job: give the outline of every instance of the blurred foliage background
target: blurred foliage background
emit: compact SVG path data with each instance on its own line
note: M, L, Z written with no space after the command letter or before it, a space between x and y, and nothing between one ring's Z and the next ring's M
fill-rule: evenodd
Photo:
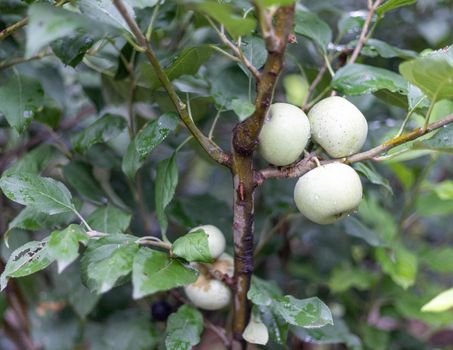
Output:
M317 329L294 329L285 346L273 342L268 348L315 349L453 349L453 312L449 311L434 313L420 311L423 304L453 285L453 164L451 154L414 149L381 161L355 165L355 169L370 176L363 177L364 199L357 213L334 225L320 226L311 223L298 214L292 199L295 180L269 180L257 192L255 218L257 255L255 262L257 276L275 281L284 292L302 298L316 295L331 308L336 325ZM137 235L158 234L160 229L155 216L154 182L157 162L168 157L188 135L180 126L144 161L133 182L125 174L129 168L121 161L128 151L130 139L126 129L106 142L93 145L83 154L75 154L73 134L91 124L103 113L126 115L132 88L138 130L148 121L172 109L166 92L152 86L155 81L149 66L122 37L99 42L95 35L77 36L78 44L66 39L52 42L51 49L38 52L41 57L16 65L14 60L25 56L25 31L21 30L0 43L0 86L14 71L39 80L45 95L44 105L26 131L20 135L8 127L4 118L0 120L1 172L10 167L27 151L35 150L36 165L47 175L61 179L83 200L83 213L89 213L108 202L125 211L131 218L130 231ZM80 282L80 263L76 262L63 274L58 274L54 266L38 274L15 280L10 290L17 289L21 293L0 294L0 313L5 321L0 324L0 349L15 349L11 328L14 322L24 323L23 332L45 349L149 349L161 343L167 317L181 302L165 292L133 302L130 284L122 285L101 296L91 294ZM184 47L206 45L207 59L192 56L174 82L180 94L188 98L196 124L207 133L218 113L214 138L222 147L229 148L232 127L249 114L254 95L254 84L248 72L207 45L218 43L218 39L204 18L183 1L167 1L161 4L154 25L152 43L165 65L176 61ZM400 63L428 49L441 49L452 43L453 21L453 1L421 0L385 14L358 61L365 64L397 72ZM179 181L175 197L167 209L170 239L174 239L196 225L209 223L220 227L227 237L231 254L232 191L230 173L210 161L193 140L178 155ZM367 13L366 1L306 0L302 4L328 24L334 34L328 49L334 71L342 67L346 56L354 46ZM273 101L302 105L309 85L325 62L313 41L297 34L297 42L288 46L286 65ZM369 124L368 149L396 134L407 112L407 100L381 91L348 97L367 117ZM13 223L22 208L2 197L0 203L0 232L8 235L9 247L1 243L2 265L14 249L34 238L42 238L55 223L46 223L43 217ZM26 16L28 3L17 0L0 0L0 29ZM261 38L243 38L243 49L254 53L254 63L259 67L265 60ZM441 100L434 105L431 121L453 114L453 100ZM137 85L133 86L119 52L134 60ZM208 330L199 349L223 348ZM326 73L311 97L329 91L330 76ZM137 11L139 23L144 28L154 9L146 8ZM423 125L423 110L417 110L409 122L409 128ZM22 306L23 319L11 316L12 302ZM235 1L236 8L250 8L248 1ZM256 164L265 168L265 163L257 157ZM216 323L223 315L210 315Z

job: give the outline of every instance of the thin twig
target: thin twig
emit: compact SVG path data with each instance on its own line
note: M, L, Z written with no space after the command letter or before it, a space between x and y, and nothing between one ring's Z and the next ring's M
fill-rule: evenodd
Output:
M308 89L307 94L301 108L306 111L308 102L313 92L317 86L321 81L327 69L327 65L325 62L324 64L319 71L315 78L310 85Z
M121 0L113 0L114 4L128 25L153 68L158 78L168 94L181 119L192 134L211 158L220 164L229 167L231 162L229 154L224 151L215 143L207 138L198 128L188 114L187 107L181 100L177 94L176 91L150 46L146 38L138 26L137 22L132 18Z
M369 11L367 17L365 21L360 35L356 46L347 64L351 64L355 62L359 55L362 49L366 42L369 38L368 31L370 24L373 18L375 12L382 2L384 0L377 0L371 5L369 1Z
M349 164L366 160L381 160L377 156L391 149L407 142L412 141L433 131L443 127L453 122L453 114L452 114L444 118L429 125L425 128L417 128L408 133L393 138L376 147L364 152L359 153L340 159L332 159L320 161L321 165L336 162L341 162ZM316 166L315 162L311 159L305 158L292 166L284 168L272 167L255 172L255 181L256 185L262 184L266 179L275 178L290 178L299 177L312 169Z
M23 57L19 57L7 60L0 62L0 70L6 69L14 66L20 64L28 62L35 60L38 60L48 56L52 56L54 54L47 52L43 52L29 58Z
M242 50L230 40L228 38L224 32L223 27L219 30L213 21L208 17L206 18L217 34L222 42L232 50L236 58L237 58L243 63L246 68L250 71L257 81L259 81L261 77L261 73L258 70L245 56Z

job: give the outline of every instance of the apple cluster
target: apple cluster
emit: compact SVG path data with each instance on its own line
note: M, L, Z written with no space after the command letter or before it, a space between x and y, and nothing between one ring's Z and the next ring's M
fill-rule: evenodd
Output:
M262 157L271 164L278 166L287 166L297 161L301 156L310 139L324 150L330 157L338 160L315 168L299 178L294 190L294 200L299 211L308 219L319 224L330 224L353 212L358 206L362 197L362 186L359 176L353 168L341 162L341 158L349 156L359 151L362 147L366 140L368 129L367 121L359 109L346 99L338 96L334 96L323 99L312 107L307 116L299 107L285 103L278 103L272 104L266 117L259 138L259 151Z

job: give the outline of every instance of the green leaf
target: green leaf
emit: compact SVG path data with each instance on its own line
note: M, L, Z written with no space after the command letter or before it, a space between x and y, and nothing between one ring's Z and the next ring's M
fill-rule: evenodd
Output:
M16 71L5 83L0 86L0 114L3 113L10 126L15 128L17 132L22 133L31 122L36 112L44 104L44 92L39 81L19 74Z
M287 339L289 328L290 328L288 322L281 317L278 313L272 311L271 307L263 306L258 307L261 318L263 322L266 326L270 335L271 339L278 344L285 346L287 343Z
M302 341L314 344L344 344L348 350L362 350L363 348L360 339L355 335L351 333L344 321L337 319L336 318L333 325L327 325L321 328L311 329L298 327L294 327L290 330Z
M359 206L359 213L361 218L363 222L371 226L374 232L378 234L381 242L388 244L396 237L398 230L395 220L392 214L388 211L381 207L377 201L373 196L369 198L363 198Z
M119 29L123 31L130 31L129 27L121 14L115 6L111 0L79 0L78 5L81 12L86 16L90 18L96 23L101 24L105 24ZM127 0L122 3L126 9L129 16L133 18L135 17L134 11Z
M59 274L79 256L79 242L87 243L88 237L86 233L79 225L73 224L61 231L53 231L48 242L48 251L50 256L56 260L57 260Z
M88 33L75 33L68 36L58 39L51 43L51 48L54 53L64 64L72 67L76 67L82 60L86 53L93 45L98 38L94 37Z
M114 32L110 26L100 22L93 21L87 17L77 13L53 6L47 3L37 2L30 6L28 12L29 19L26 31L27 35L26 48L26 56L30 57L36 54L43 47L58 39L79 33L88 33L94 36L101 37L110 32Z
M287 6L292 4L296 1L294 0L258 0L256 1L259 6L269 7L274 6Z
M133 264L133 274L132 278L133 284L133 295L134 299L138 299L147 295L153 294L160 291L164 291L187 285L196 281L198 275L197 271L188 265L185 265L177 259L171 258L166 253L155 251L142 246L135 256Z
M411 148L417 150L430 150L442 152L453 153L453 123L450 123L442 128L438 131L431 137L427 139L420 141L416 141L411 144Z
M177 312L172 314L167 321L167 326L165 344L167 350L189 350L200 342L200 336L204 327L202 314L198 310L191 306L187 305L184 305L179 308Z
M107 233L120 233L126 231L130 224L131 220L131 215L125 212L120 209L110 205L96 209L87 219L88 224L95 230L100 232Z
M267 58L267 51L265 45L264 39L254 36L248 36L250 37L245 37L241 39L241 48L244 55L252 65L258 69L264 66ZM241 69L250 77L251 73L244 65L240 64Z
M415 51L403 49L398 48L387 43L383 41L377 39L369 38L366 43L362 49L361 54L368 56L374 57L376 56L380 56L384 58L389 58L398 57L404 59L408 59L415 58L419 55Z
M175 54L170 62L165 67L165 72L170 80L174 80L184 75L193 75L197 73L200 68L210 57L214 51L208 44L196 47L188 47L178 54ZM161 84L158 78L150 64L145 64L141 66L141 72L146 79L143 84L151 89L157 89Z
M176 126L178 125L179 119L177 113L169 112L171 113L166 113L159 117L159 118L148 123L137 133L135 140L135 146L138 153L140 157L140 161L142 161L154 150L156 146L163 142L170 132L175 130Z
M282 295L281 291L275 282L271 281L267 281L259 278L253 275L252 279L251 286L247 294L247 297L253 304L261 306L268 306L272 304L273 299Z
M408 83L398 74L385 69L361 64L353 64L347 65L337 71L331 83L332 88L348 95L360 95L378 91L384 89L401 94L408 94Z
M38 211L30 207L26 207L9 223L8 227L8 231L15 228L26 230L35 231L45 228L50 228L58 226L69 222L74 219L74 212L67 212L59 214L51 215L47 213Z
M127 124L126 120L120 116L107 113L83 130L75 134L72 138L72 142L76 151L83 153L87 151L92 145L99 143L104 143L116 137L126 128Z
M343 220L345 231L348 235L362 239L372 246L380 246L384 245L384 243L379 235L373 230L364 225L364 224L355 218L351 216Z
M453 200L453 180L445 180L435 185L434 191L438 196L440 199L445 200Z
M424 56L422 56L410 61L402 63L399 67L400 72L403 77L418 87L430 98L432 102L443 99L449 99L453 98L453 48L449 46L449 48L437 51Z
M248 100L240 99L233 99L231 102L231 107L238 117L239 121L242 121L246 119L251 115L252 115L255 110L255 105L254 105L250 102Z
M30 241L13 252L9 258L4 271L3 272L0 277L0 292L5 288L10 277L16 278L26 276L32 274L45 268L51 264L54 260L49 254L46 241Z
M149 321L149 316L144 312L137 308L124 310L116 312L105 321L100 322L98 326L101 330L101 334L94 337L90 343L90 350L151 350L157 349L157 345L160 338L157 333L157 329L156 325Z
M214 19L218 22L224 25L227 32L235 39L241 36L249 35L256 27L256 21L250 17L244 18L241 16L235 14L233 9L231 5L226 3L220 3L212 1L205 1L197 5L197 10L206 14Z
M92 169L90 165L86 163L79 161L72 161L63 167L63 174L67 182L84 197L90 200L95 203L100 204L106 201L106 196L101 189L99 184L92 174Z
M420 264L425 266L430 269L436 272L445 273L453 273L453 248L449 247L442 247L436 248L430 247L417 254Z
M156 216L162 231L165 235L168 225L168 221L165 213L165 209L172 199L173 198L178 181L178 170L176 160L176 152L171 157L162 161L157 164L155 187L155 196Z
M90 241L82 259L82 277L85 283L90 290L99 294L105 293L115 286L120 279L130 274L134 257L140 247L135 242L136 238L132 236L119 234L114 234L95 241Z
M390 276L395 283L405 289L411 286L415 283L418 268L417 257L407 249L400 245L393 245L393 249L378 248L376 251L376 257L384 272Z
M52 179L38 176L33 174L23 173L15 174L3 176L0 180L0 187L5 195L10 199L21 204L28 206L40 212L44 212L50 215L66 212L74 210L74 205L71 201L72 197L70 192L62 183Z
M329 287L333 293L339 293L347 291L352 288L356 288L360 290L364 290L368 289L376 278L371 272L364 269L354 268L348 265L344 265L338 267L334 269L328 283Z
M380 175L376 170L371 164L367 165L361 162L357 163L355 163L353 167L358 172L366 177L373 184L382 186L391 194L393 194L393 191L387 179Z
M327 45L331 42L332 38L332 32L329 26L314 13L297 8L295 16L295 26L294 30L296 34L302 35L314 41L323 54L326 54Z
M142 166L144 162L140 160L140 156L136 148L136 143L135 139L131 140L127 148L126 154L123 158L121 167L123 172L131 179L133 180L137 171Z
M410 5L414 3L418 0L387 0L384 4L380 5L377 9L377 15L382 16L387 12L397 8Z
M3 177L8 174L21 173L23 172L37 174L41 173L45 169L46 169L50 162L56 155L55 149L52 145L46 144L42 144L25 154L3 173Z
M431 300L426 304L422 307L421 311L426 312L442 312L451 309L453 306L453 288L450 289L445 291L441 293Z
M177 256L181 257L190 262L203 262L208 263L214 260L211 255L209 250L208 239L208 235L202 230L200 229L193 232L188 233L174 241L172 248L172 252Z
M333 321L331 313L329 309L321 300L316 297L305 299L297 299L289 295L285 296L277 297L273 299L272 308L274 311L279 313L289 324L309 328L316 328L324 326L328 324L333 324Z

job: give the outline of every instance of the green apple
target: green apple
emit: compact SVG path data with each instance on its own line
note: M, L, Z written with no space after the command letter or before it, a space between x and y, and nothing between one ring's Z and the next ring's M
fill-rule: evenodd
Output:
M192 232L200 230L204 231L208 237L208 245L210 254L213 259L217 259L220 255L224 253L226 244L225 238L221 230L216 227L217 226L211 225L203 225L191 229L189 232Z
M310 171L301 177L296 184L294 191L294 199L297 207L302 214L308 219L319 224L330 224L352 213L358 206L362 198L362 186L360 178L353 168L343 163L336 162L320 166Z
M308 142L310 135L310 127L308 119L304 112L296 106L285 103L275 103L270 106L268 113L266 117L261 131L259 135L259 151L262 157L268 162L277 166L283 166L288 165L296 161L303 152Z
M262 321L259 315L254 315L253 312L251 318L242 335L244 339L248 342L253 344L266 345L269 339L269 334L268 330L266 326Z
M334 96L323 99L312 107L309 112L308 117L310 123L312 139L318 144L333 158L342 158L353 154L359 151L362 147L366 140L368 129L367 121L359 109L343 97Z

